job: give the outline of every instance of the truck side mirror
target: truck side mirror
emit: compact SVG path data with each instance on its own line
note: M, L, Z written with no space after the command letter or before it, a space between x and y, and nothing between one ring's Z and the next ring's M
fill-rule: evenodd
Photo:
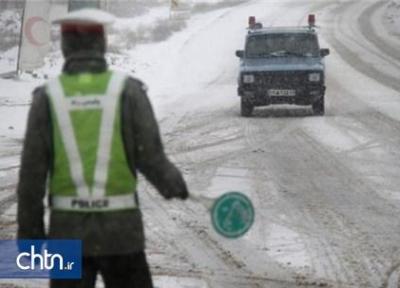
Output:
M237 57L242 58L244 57L244 51L242 50L237 50L235 54L236 54Z
M320 49L320 53L321 57L324 57L329 55L330 54L330 50L328 49Z

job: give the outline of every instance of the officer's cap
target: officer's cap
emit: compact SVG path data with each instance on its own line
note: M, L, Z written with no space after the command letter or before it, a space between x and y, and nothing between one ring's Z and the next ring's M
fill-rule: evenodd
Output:
M70 12L52 21L54 24L67 25L99 25L104 26L112 24L115 20L115 17L111 14L102 10L93 8L86 8Z

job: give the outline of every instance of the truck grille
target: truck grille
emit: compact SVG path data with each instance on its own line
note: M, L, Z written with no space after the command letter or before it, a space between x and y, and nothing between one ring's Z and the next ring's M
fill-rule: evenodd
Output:
M299 71L289 72L284 71L282 72L278 71L276 72L260 72L255 74L255 85L259 87L276 88L298 88L308 84L308 75L310 72L303 71Z

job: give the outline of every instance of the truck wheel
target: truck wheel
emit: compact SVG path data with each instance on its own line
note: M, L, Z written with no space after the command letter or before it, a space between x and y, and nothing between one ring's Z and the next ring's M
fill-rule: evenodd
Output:
M243 98L242 97L241 104L241 116L246 117L250 117L253 111L254 107L249 103L243 100Z
M319 100L312 104L312 107L314 115L324 115L325 112L324 97L323 95Z

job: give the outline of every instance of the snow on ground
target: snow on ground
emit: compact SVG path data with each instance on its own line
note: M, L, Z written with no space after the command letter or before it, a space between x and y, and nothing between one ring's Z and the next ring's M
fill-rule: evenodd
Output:
M168 6L164 5L149 10L148 13L134 17L130 17L118 18L116 22L109 30L109 38L110 46L108 50L118 52L125 49L131 49L135 46L140 44L163 41L170 37L173 33L182 29L185 27L185 20L175 22L170 20L170 12Z
M395 34L400 35L400 1L398 0L391 0L388 5L386 10L385 17L385 23L390 31Z
M305 243L298 233L293 230L281 225L276 224L272 224L270 228L270 234L267 239L265 246L268 247L268 255L283 265L288 265L292 267L296 267L302 269L306 268L311 266L311 260L309 256L306 251Z
M154 25L155 19L165 19L169 17L169 7L167 6L161 6L152 9L148 11L148 13L134 17L131 17L117 18L116 22L113 26L114 29L119 30L125 29L129 29L133 30L137 28L138 26L142 25L144 26L143 30L144 29L148 26Z
M165 82L153 75L159 75L167 77L169 73L179 59L179 52L175 50L183 46L192 35L203 29L204 24L209 25L219 17L227 12L228 7L222 10L212 11L205 14L198 13L190 20L190 28L174 35L166 42L142 44L145 42L152 42L151 35L146 38L141 35L140 41L131 47L125 43L121 49L120 54L110 53L108 59L112 67L120 70L124 70L140 78L144 78L151 88L150 97L155 104L156 110L160 110L163 105L170 100L163 97L171 93L174 101L184 93L184 89L189 90L190 87L180 87L176 77ZM33 89L43 83L49 78L55 77L61 69L63 60L59 51L53 51L46 60L46 66L32 73L23 73L18 80L10 80L0 79L0 150L2 155L1 164L6 168L13 166L17 167L19 160L19 150L24 133L27 115ZM123 35L127 30L136 32L135 37L140 34L136 31L147 32L160 22L168 19L168 10L163 7L157 7L150 10L148 14L133 19L121 18L111 30L112 35L109 41L117 41L118 34ZM186 287L207 288L207 284L202 280L186 277L154 276L155 287L164 288ZM12 71L16 64L17 49L13 48L2 53L0 59L0 72ZM47 281L41 280L17 280L18 285L26 285L30 287L46 287ZM2 214L2 221L10 221L13 217L15 221L16 206L12 205ZM9 176L9 172L2 171L0 177L1 185L6 184L5 178ZM16 170L12 169L13 175L11 182L15 183ZM175 95L171 89L179 89L181 94ZM166 86L171 88L168 90L163 90ZM168 54L174 54L170 59ZM192 74L193 79L199 79ZM9 197L10 193L2 195ZM134 50L130 51L133 46L136 46ZM231 50L229 56L234 55ZM14 152L16 145L19 148ZM172 83L173 88L169 87Z
M165 276L156 276L154 279L154 288L176 288L180 287L185 288L209 288L208 284L203 280L198 279L194 278L177 277Z
M341 75L336 77L336 81L328 81L328 93L330 87L341 87L334 92L349 95L346 111L336 111L331 113L362 113L366 110L376 111L385 117L391 117L395 122L400 121L400 91L386 86L379 82L378 78L371 77L361 73L353 66L346 62L337 51L331 49L331 55L326 60L329 75ZM315 139L339 153L347 155L361 153L365 157L377 161L386 161L390 162L390 155L385 154L386 146L382 144L380 139L365 130L362 124L347 117L337 117L333 114L332 117L317 121L311 118L304 120L305 130ZM353 17L368 7L361 2L355 2L342 17L342 25L347 24L346 31L335 37L342 38L346 33L348 39L352 39L353 43L347 44L356 54L362 56L365 62L374 67L381 73L389 73L385 68L388 55L386 55L357 31L358 19ZM383 198L395 200L400 198L400 191L382 176L382 168L379 164L367 166L363 164L355 165L357 161L353 162L354 167L359 173L372 174L377 173L370 177L371 181L382 187L378 192ZM386 30L382 23L385 19L385 5L376 9L370 20L373 24L374 32L389 46L398 48L399 40ZM390 61L396 68L391 76L399 75L398 60L393 58ZM393 1L387 7L400 7L400 1ZM364 49L357 49L355 43L363 43ZM330 103L332 98L328 98L328 108L338 103ZM371 60L377 56L376 51L381 55L379 60ZM362 105L354 104L356 98ZM342 43L349 43L346 39L342 39ZM385 169L394 169L386 167ZM400 17L400 13L396 14ZM322 25L329 25L328 23Z
M176 30L184 29L186 20L178 21L170 21L174 24L169 24L169 7L165 5L158 5L150 9L145 14L130 18L119 18L111 29L110 44L110 50L120 50L118 54L110 53L108 57L112 67L123 70L129 73L134 73L139 77L143 77L150 87L159 93L157 87L164 89L165 81L153 75L163 75L162 69L171 68L176 64L171 61L177 61L178 56L175 52L185 39L187 35L202 28L203 18L191 19L191 28L178 35L174 35L172 40L167 43L150 43L164 40ZM28 106L30 102L32 89L42 84L49 78L56 77L61 70L63 61L60 50L52 52L46 59L46 63L44 67L36 70L32 75L28 73L22 74L19 81L1 80L0 101L0 136L22 138L26 120ZM15 70L18 51L15 47L0 53L0 74ZM223 10L218 10L207 14L206 19L214 19L223 14ZM176 87L176 80L167 79L168 83ZM166 59L171 55L160 57L162 53L176 55L170 59ZM206 4L217 4L222 1L207 1ZM16 13L3 13L8 18ZM143 44L131 51L132 47L139 44ZM159 27L163 25L168 25L164 30ZM160 104L167 99L160 99ZM162 95L156 95L157 98L162 98Z
M295 183L296 188L307 190L308 184L317 186L315 193L304 201L310 210L322 211L320 217L327 223L333 227L339 226L338 232L326 229L336 237L342 234L341 229L348 224L341 220L348 216L346 209L335 211L317 209L321 206L333 209L341 209L329 207L331 203L323 201L337 196L324 195L327 183L319 183L315 176L322 176L320 181L325 180L333 187L340 186L341 181L351 183L344 188L351 187L352 180L345 177L344 172L334 170L334 165L330 171L324 165L324 159L333 153L336 159L327 158L334 164L337 158L353 157L350 162L341 161L351 167L356 175L377 185L383 199L400 200L398 188L387 182L387 174L396 170L391 168L392 163L390 157L397 154L391 152L390 139L376 139L378 131L371 131L365 127L365 123L356 121L365 118L356 116L373 111L399 121L400 116L399 92L385 86L370 77L364 75L343 60L338 52L331 48L332 55L327 58L328 75L328 114L325 118L317 117L300 117L276 119L253 119L241 121L245 128L251 146L257 146L256 135L265 134L261 140L278 146L266 152L260 148L254 147L254 153L260 153L259 161L266 166L256 166L257 158L253 157L251 163L241 158L231 166L215 167L215 172L207 180L206 188L201 190L206 196L215 197L228 190L241 190L255 200L257 211L256 221L252 230L244 237L236 241L225 241L208 227L201 230L209 233L209 238L220 245L240 260L237 264L245 263L246 269L260 275L268 269L273 270L276 264L292 267L299 271L314 272L319 276L335 279L347 277L347 272L337 276L345 266L334 269L328 265L344 265L338 261L331 264L322 263L326 261L335 261L334 257L340 257L331 252L358 235L357 229L367 229L368 226L359 225L354 231L347 227L335 247L326 248L322 246L326 240L323 235L318 235L319 231L311 231L314 227L306 227L306 234L301 229L301 224L290 226L290 209L285 210L278 206L278 215L271 219L272 212L262 208L262 197L266 197L272 211L278 202L277 198L282 196L282 187L277 187L274 182L284 175L273 175L282 167L288 171L292 167L286 167L279 158L277 163L272 162L274 153L281 153L280 156L289 158L294 156L306 161L296 161L288 165L304 169L287 178L301 179L299 174L306 174L304 183ZM220 110L214 116L221 117L221 121L231 121L235 124L216 132L212 130L193 135L193 139L185 140L185 135L190 138L190 129L177 136L188 147L195 147L204 152L190 157L190 148L187 152L191 161L209 159L221 152L221 146L206 145L202 146L198 143L204 139L208 140L221 138L225 141L232 140L224 149L241 150L242 142L234 142L241 125L232 118L225 119L226 108L238 104L235 88L235 80L238 62L234 57L234 51L243 45L243 35L248 15L258 7L258 13L268 21L278 20L279 24L292 25L290 17L299 18L310 8L303 3L297 4L300 8L278 19L274 19L289 1L281 1L279 5L274 1L254 1L254 6L244 5L238 9L225 8L203 14L199 13L193 14L187 25L178 32L173 34L165 41L154 43L143 43L129 47L123 45L108 56L113 68L126 71L145 81L150 88L149 95L159 118L172 121L171 128L162 123L162 129L169 133L183 123L174 123L176 114L186 114L185 122L195 118L201 118L201 114L193 117L197 112ZM54 52L47 60L46 67L37 71L35 76L23 74L20 81L0 80L0 122L1 152L12 141L22 139L29 99L29 94L33 87L45 81L45 77L52 77L59 73L62 63L59 52ZM140 16L136 19L120 19L113 33L117 34L131 28L136 31L143 25L152 25L160 19L168 19L164 8L156 7L149 13L151 21ZM156 287L164 288L175 287L207 287L207 283L191 277L178 278L167 276L155 276ZM305 137L301 132L312 139L312 145L321 144L328 151L327 155L313 151L311 156L306 154L310 146L304 147L305 154L295 155L291 154L302 142L285 143L282 139L290 140ZM181 243L184 248L201 249L191 254L206 260L209 252L196 247L191 247L189 243ZM358 255L364 255L362 261L371 261L363 254L345 253L344 257L350 261L358 261ZM257 173L264 172L260 167L272 174L260 183L255 180ZM5 165L15 165L15 158L2 158L1 163ZM183 232L174 226L170 226L174 238ZM6 212L7 219L15 213L15 206L11 206ZM344 42L360 53L367 53L344 39ZM340 215L331 224L329 218L335 215L334 211ZM322 243L315 247L310 244L310 239ZM284 179L284 185L290 186L292 179ZM354 209L343 199L343 203L335 203ZM290 147L291 151L279 150L279 146ZM360 198L356 202L361 207L365 200ZM344 191L335 191L339 200ZM7 61L0 60L0 66L9 65ZM370 45L364 38L355 40ZM154 253L150 259L155 261L159 256ZM7 172L1 172L0 177L8 177ZM308 169L307 164L322 171ZM364 224L360 219L352 219L359 224ZM363 246L357 246L353 250L362 250ZM320 259L326 253L328 260ZM43 287L43 283L38 282L37 287ZM35 284L29 283L29 287L36 287ZM328 177L324 173L335 173ZM152 204L146 200L144 206ZM339 112L337 107L346 108ZM372 256L383 257L382 253ZM377 58L376 62L381 63L382 59ZM315 222L320 221L313 214ZM350 33L349 37L359 37ZM202 223L207 222L203 219L198 220ZM284 138L287 134L294 137ZM250 165L258 168L251 170ZM349 96L343 101L343 95ZM274 128L279 131L272 134ZM374 203L366 203L372 207ZM293 199L297 196L292 192ZM363 271L363 277L368 278ZM343 22L350 23L350 19ZM235 113L228 109L228 113ZM158 246L158 242L151 246ZM313 232L317 235L308 235ZM211 266L215 263L206 263ZM303 114L304 109L299 109ZM325 236L330 238L330 233ZM313 157L322 159L310 159ZM309 225L305 221L304 226ZM384 274L380 270L378 274ZM265 149L269 148L259 145ZM376 215L372 213L371 218Z
M0 47L0 52L13 47L17 43L19 38L18 35L20 31L20 23L19 25L20 13L15 10L7 10L3 11L0 11L0 34L1 38Z
M0 126L1 136L4 136L12 138L21 139L23 131L24 131L27 113L30 103L30 93L37 84L26 81L13 81L0 79L1 92L0 103L0 113L1 117Z
M15 71L17 64L16 60L18 53L18 49L15 47L14 47L0 53L0 64L1 62L0 69L0 74L5 73L12 71Z

